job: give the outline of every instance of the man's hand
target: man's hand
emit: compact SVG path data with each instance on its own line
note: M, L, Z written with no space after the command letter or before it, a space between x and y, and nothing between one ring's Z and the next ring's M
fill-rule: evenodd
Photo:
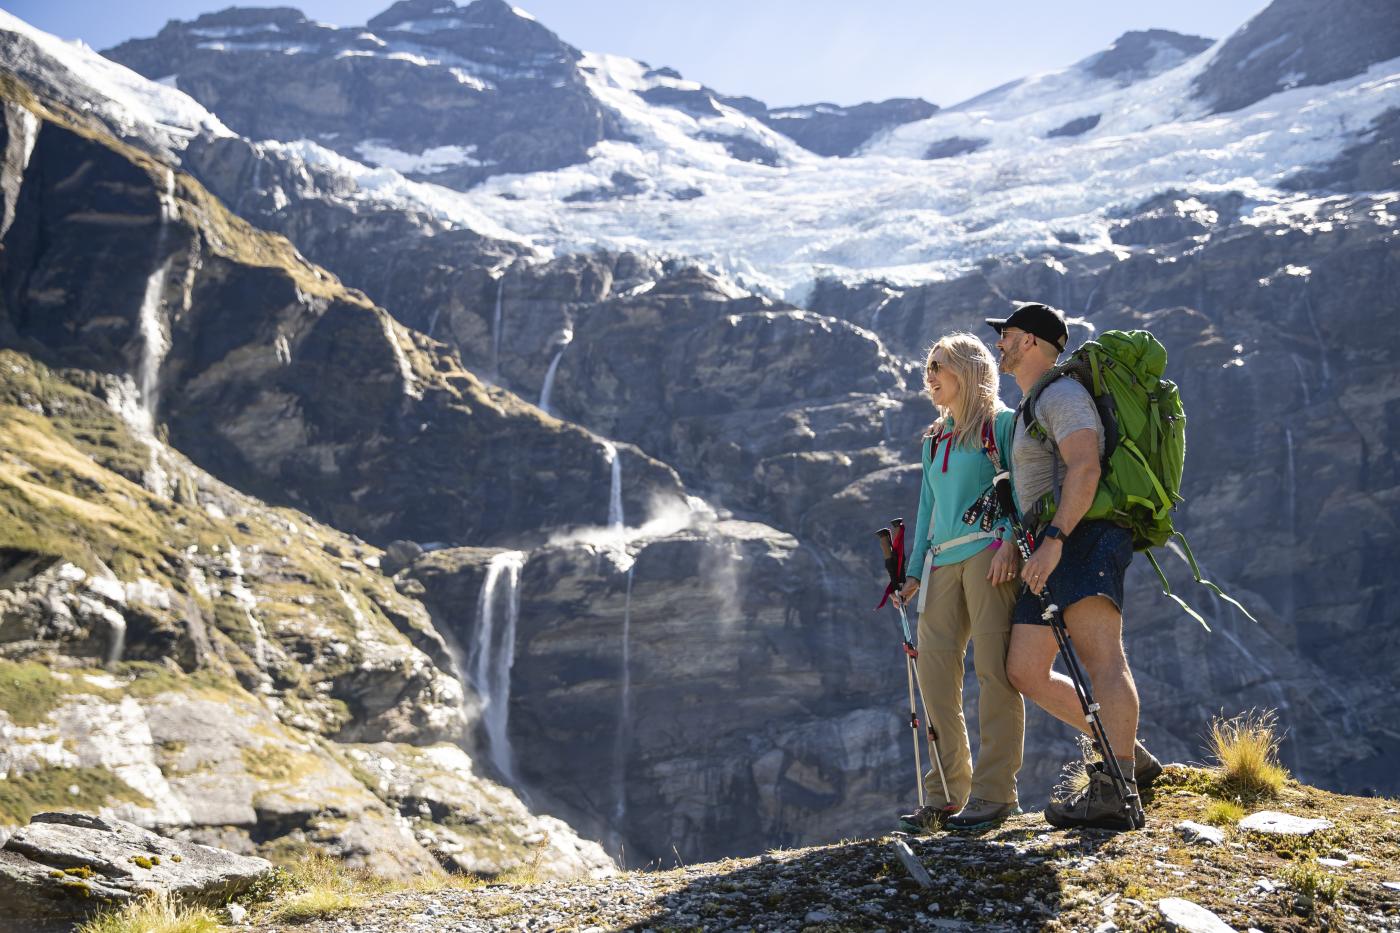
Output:
M898 604L905 605L916 596L921 586L921 582L918 578L912 577L907 577L904 587L896 594L896 600Z
M1035 550L1020 574L1032 593L1039 596L1050 576L1058 565L1064 547L1060 539L1046 538Z
M1005 541L993 557L986 579L996 585L1007 584L1016 578L1019 567L1019 555L1014 545Z

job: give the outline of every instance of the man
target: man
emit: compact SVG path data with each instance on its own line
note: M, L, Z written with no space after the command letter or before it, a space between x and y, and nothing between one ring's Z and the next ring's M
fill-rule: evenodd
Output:
M1055 378L1042 388L1032 414L1036 429L1029 432L1018 409L1010 459L1015 494L1026 528L1036 534L1037 548L1022 570L1023 587L1013 611L1007 671L1013 685L1050 714L1081 731L1088 731L1072 680L1051 669L1058 649L1051 627L1042 617L1038 595L1048 587L1062 610L1065 624L1099 703L1101 722L1132 790L1146 787L1161 774L1161 764L1136 741L1139 702L1122 644L1123 580L1133 552L1131 532L1108 521L1083 519L1092 504L1100 476L1105 433L1091 394L1074 378ZM1011 375L1028 398L1062 354L1069 336L1062 312L1040 303L1024 303L1007 319L986 319L998 331L1001 371ZM1052 801L1044 815L1053 826L1127 830L1136 828L1125 813L1120 793L1100 762L1090 768L1088 786L1063 801Z

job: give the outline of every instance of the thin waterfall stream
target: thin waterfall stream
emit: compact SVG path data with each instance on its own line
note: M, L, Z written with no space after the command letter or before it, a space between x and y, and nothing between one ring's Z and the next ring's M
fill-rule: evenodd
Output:
M511 670L514 664L516 631L519 615L519 578L527 556L523 551L504 551L490 557L478 600L475 638L465 663L472 683L482 701L480 717L487 739L489 757L502 777L512 786L518 784L508 732ZM498 610L505 609L500 632L496 633Z

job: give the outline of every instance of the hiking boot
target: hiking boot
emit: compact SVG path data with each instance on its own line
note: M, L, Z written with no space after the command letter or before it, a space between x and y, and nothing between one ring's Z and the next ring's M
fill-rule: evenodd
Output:
M1161 762L1150 753L1139 740L1134 747L1134 778L1140 792L1145 791L1163 774L1163 768Z
M1100 762L1093 762L1088 769L1089 781L1085 787L1064 800L1052 801L1044 812L1045 819L1055 828L1093 828L1117 831L1128 831L1141 828L1145 820L1124 810L1124 802L1113 781ZM1136 782L1127 778L1130 789L1136 794Z
M945 823L954 811L947 807L938 807L931 805L925 805L908 814L899 816L900 829L907 832L918 834L930 833L943 828Z
M990 828L1000 823L1010 816L1022 812L1016 803L1000 803L973 797L958 813L947 818L944 825L946 829L968 831Z

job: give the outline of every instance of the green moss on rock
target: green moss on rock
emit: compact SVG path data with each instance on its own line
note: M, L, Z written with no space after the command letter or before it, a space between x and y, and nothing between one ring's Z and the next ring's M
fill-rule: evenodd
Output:
M33 814L56 809L92 810L122 802L129 802L141 806L152 806L150 799L104 768L69 768L47 767L34 771L12 774L0 784L0 824L21 825L27 823Z

